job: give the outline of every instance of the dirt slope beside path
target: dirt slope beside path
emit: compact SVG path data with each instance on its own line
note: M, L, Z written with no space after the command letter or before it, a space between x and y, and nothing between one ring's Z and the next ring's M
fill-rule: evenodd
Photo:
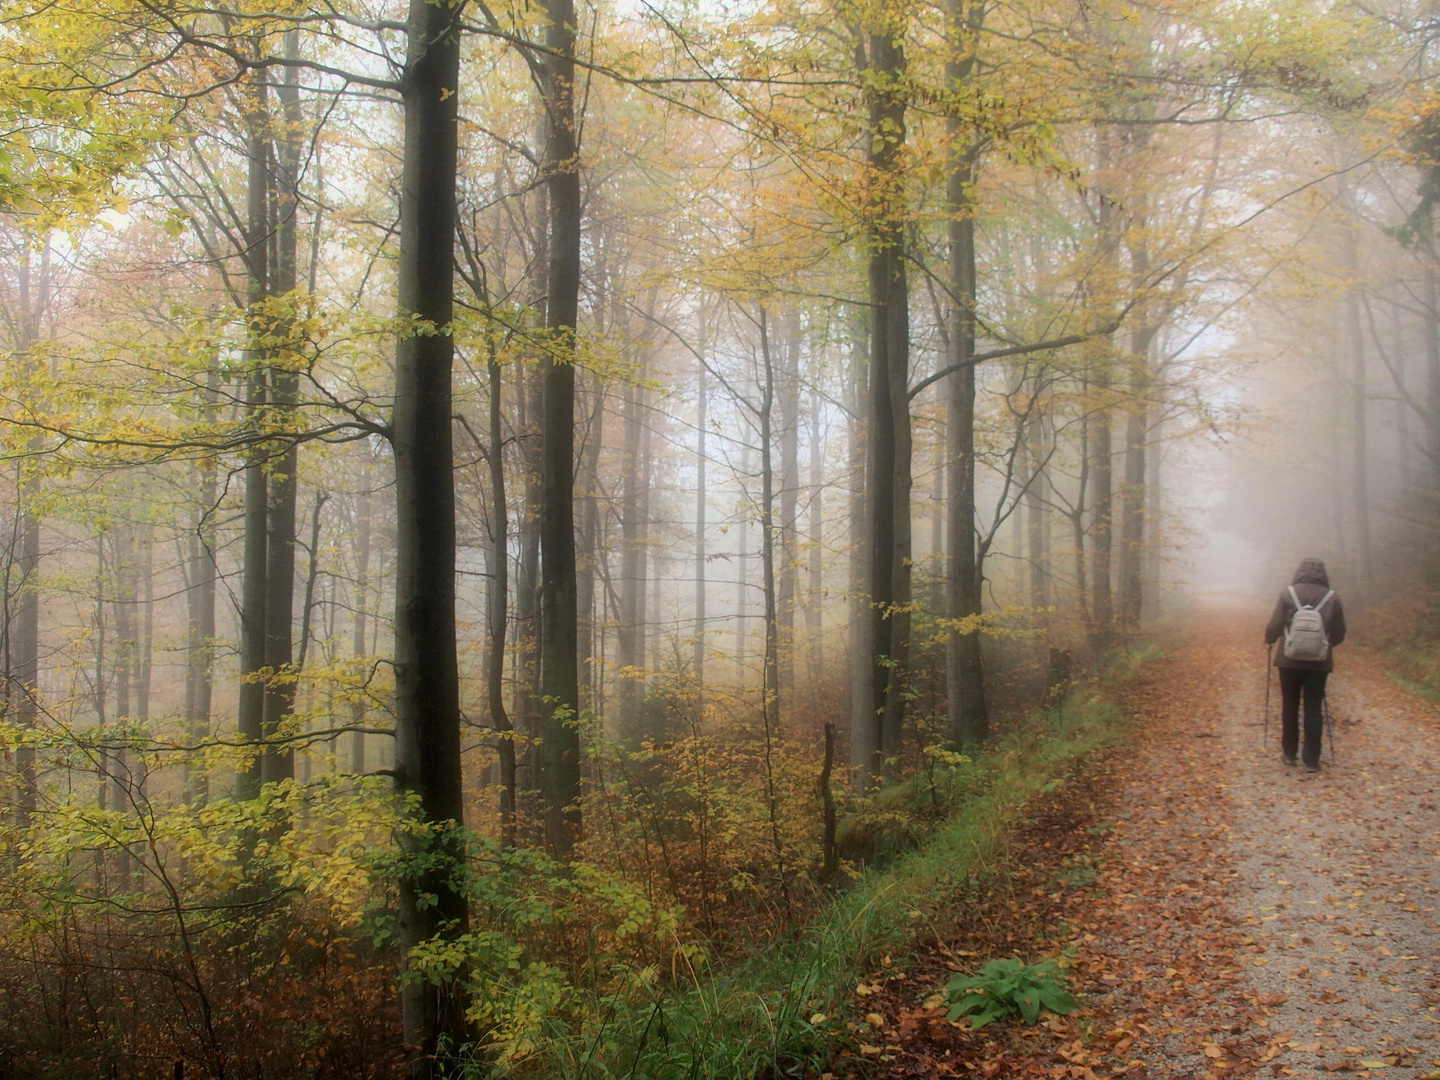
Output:
M1193 640L1147 668L1123 695L1137 726L1137 742L1126 754L1111 754L1034 807L1003 875L955 898L956 921L934 944L920 946L908 979L881 970L860 987L866 1022L856 1030L858 1053L835 1062L835 1074L889 1077L953 1076L1152 1077L1320 1076L1353 1071L1409 1079L1440 1068L1437 944L1440 940L1440 840L1436 768L1440 713L1387 681L1377 659L1347 646L1331 691L1337 759L1314 778L1282 765L1278 748L1278 698L1272 694L1271 745L1262 745L1263 655L1255 613L1211 612L1195 618ZM1072 982L1085 1007L1034 1029L1006 1023L972 1031L946 1023L936 992L953 970L971 971L997 956L1039 959L1068 947L1073 955Z

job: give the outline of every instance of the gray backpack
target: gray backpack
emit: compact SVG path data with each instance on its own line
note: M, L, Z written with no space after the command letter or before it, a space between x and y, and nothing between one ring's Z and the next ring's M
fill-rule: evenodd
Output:
M1324 661L1328 659L1330 647L1321 611L1324 606L1334 595L1333 590L1328 591L1314 606L1301 604L1292 585L1288 591L1296 610L1284 634L1283 655L1288 659L1300 661Z

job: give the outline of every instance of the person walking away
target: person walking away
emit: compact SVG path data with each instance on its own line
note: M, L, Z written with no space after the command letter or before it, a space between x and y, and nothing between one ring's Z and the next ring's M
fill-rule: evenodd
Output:
M1282 641L1275 658L1281 690L1282 750L1286 766L1295 766L1299 750L1307 773L1319 772L1323 732L1322 705L1327 677L1333 670L1333 648L1345 641L1346 629L1342 603L1330 586L1327 571L1321 558L1303 558L1290 584L1280 595L1264 635L1267 646ZM1303 750L1300 741L1300 710L1302 695L1304 708Z

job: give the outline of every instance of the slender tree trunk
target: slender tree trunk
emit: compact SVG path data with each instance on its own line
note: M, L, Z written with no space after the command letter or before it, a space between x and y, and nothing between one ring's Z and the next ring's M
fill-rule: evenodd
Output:
M19 552L15 567L19 582L13 628L11 632L11 701L17 727L24 732L34 730L39 717L39 573L41 557L41 527L39 517L30 508L39 492L35 480L26 480L21 489L22 510L19 525ZM15 805L16 820L27 825L37 808L38 784L35 746L27 741L18 746L15 756L19 782Z
M519 797L525 805L527 822L538 811L540 712L540 653L541 641L540 600L540 515L541 436L540 432L542 372L538 366L525 377L517 395L521 409L521 447L525 468L525 482L521 511L517 525L519 553L516 594L515 641L515 685L512 714L519 719L519 730L529 738L520 766L524 780Z
M1142 620L1154 622L1160 615L1162 576L1161 543L1164 535L1162 525L1162 484L1161 457L1163 444L1160 440L1161 424L1157 424L1149 437L1151 445L1146 455L1146 473L1147 499L1145 556L1144 556L1146 587L1142 602Z
M574 353L580 279L581 197L574 89L576 17L573 0L550 0L542 5L547 17L542 87L547 119L547 136L543 170L550 202L550 253L547 308L547 352L544 362L540 527L541 547L541 673L542 699L541 784L546 836L552 853L567 860L581 831L578 801L581 787L577 642L577 604L573 501Z
M372 542L373 500L369 490L357 494L355 548L356 562L353 607L352 640L352 656L357 662L357 676L361 676L358 661L371 655L367 640L368 606L370 602L369 564L371 560ZM351 772L358 777L366 772L366 734L356 729L351 736ZM356 700L352 706L352 724L357 728L364 726L367 710L362 700Z
M707 509L706 470L707 392L705 367L702 363L698 368L697 415L695 560L694 579L694 639L692 664L696 684L703 695L705 675L706 587L706 523ZM702 328L700 347L703 353L706 344L705 335Z
M949 272L952 301L949 333L950 365L963 365L947 378L947 618L974 624L952 628L946 639L947 716L949 741L958 746L974 746L989 737L989 722L978 620L982 610L982 569L976 543L975 514L975 367L966 362L974 355L977 293L974 212L978 148L967 142L962 123L952 118L946 122L950 143L947 185ZM946 84L961 92L973 76L982 6L972 0L949 0L947 28L952 55L946 65Z
M850 687L850 734L852 771L868 768L870 733L873 727L872 704L873 699L867 594L869 542L865 532L869 519L866 487L869 348L869 311L857 308L849 321L850 342L849 371L847 375L847 466L849 490L847 528L848 563L847 570L847 655Z
M314 637L311 630L313 612L318 603L316 596L320 573L319 552L324 508L330 497L327 492L321 491L316 494L312 507L305 583L301 608L300 641L295 662L296 675L305 670L308 660L310 643Z
M1092 457L1090 435L1090 420L1088 416L1082 419L1080 435L1080 461L1075 500L1069 513L1072 535L1077 613L1080 624L1088 632L1092 624L1089 602L1088 571L1085 519L1088 508L1090 465ZM1088 400L1088 380L1082 379L1081 388L1082 400Z
M975 521L975 415L976 378L974 365L965 365L948 377L947 430L948 481L947 516L948 581L947 586L947 615L950 619L976 621L982 612L981 573L976 548ZM957 163L951 177L953 214L949 223L951 288L955 298L950 332L951 364L961 364L974 355L976 286L973 207L970 194L973 186L973 169ZM951 631L947 637L946 658L949 741L960 746L972 746L988 738L989 724L978 625Z
M503 450L504 441L502 413L503 373L498 361L493 326L487 333L487 370L490 391L489 412L489 465L491 492L491 572L489 583L488 621L489 641L486 674L487 698L492 727L495 732L500 775L500 825L502 845L508 848L516 844L517 767L513 726L506 709L504 697L505 644L507 629L509 574L509 525Z
M800 324L798 311L787 311L779 321L781 326L780 355L783 361L776 380L780 428L778 433L780 453L777 587L778 647L777 690L788 697L793 692L796 650L795 631L797 580L799 466L798 461Z
M1110 402L1114 348L1111 336L1107 335L1092 350L1091 382L1099 401L1088 429L1090 438L1092 494L1092 588L1090 642L1092 650L1100 651L1112 644L1114 629L1112 577L1114 501L1113 494L1113 410ZM1104 247L1110 278L1096 290L1102 319L1109 320L1114 310L1112 282L1118 274L1118 246L1115 235L1117 224L1115 203L1103 193L1100 197L1100 239ZM1104 130L1100 141L1102 170L1111 166L1110 133Z
M1440 255L1435 249L1433 224L1427 216L1425 227L1425 254L1423 284L1425 300L1424 325L1427 407L1425 442L1428 468L1425 495L1431 524L1422 570L1432 586L1440 585L1440 523L1440 287L1438 283Z
M1331 493L1331 512L1334 543L1342 565L1349 564L1349 546L1346 516L1347 491L1345 484L1337 482L1329 485ZM1345 421L1343 413L1347 389L1339 379L1333 381L1328 406L1327 430L1335 432L1343 431ZM1331 439L1329 473L1332 477L1343 477L1345 473L1345 447L1341 438Z
M1120 567L1120 625L1128 635L1140 626L1146 584L1142 576L1145 539L1146 499L1146 465L1149 413L1148 409L1149 377L1147 357L1134 351L1141 349L1148 350L1151 332L1149 327L1139 327L1132 335L1132 370L1129 390L1131 399L1126 412L1125 484L1122 493Z
M18 580L13 621L7 625L9 658L6 694L10 713L20 731L30 732L36 727L39 719L40 632L39 575L41 556L41 520L34 507L41 492L40 482L21 464L18 484L19 504L14 569ZM42 323L50 303L50 239L46 235L37 276L29 251L20 256L18 271L20 322L17 349L22 370L31 371L37 362L33 354L40 342ZM39 804L36 748L27 738L16 748L15 761L19 782L14 805L14 818L21 826L28 825ZM38 454L42 442L36 437L28 440L28 450Z
M616 659L619 669L617 690L620 730L624 739L633 740L639 736L643 692L644 638L641 625L644 617L644 533L642 521L643 489L646 485L644 454L642 450L645 370L642 364L636 379L627 389L622 408L624 456L621 481L621 555L619 609L616 636Z
M596 664L592 662L601 651L597 638L604 630L599 627L596 615L596 564L601 557L600 528L599 456L603 445L606 395L603 383L596 376L593 388L593 402L587 440L581 455L579 484L581 503L580 548L577 571L578 647L580 662L580 690L582 707L602 715L596 693Z
M764 648L762 682L762 700L768 751L769 739L779 732L781 711L779 598L777 586L776 559L777 542L775 512L775 475L773 457L774 436L773 419L776 396L776 374L768 331L766 310L762 304L759 313L759 322L764 378L760 405L757 416L760 443L762 492L760 509L762 586L764 609Z
M1373 582L1368 475L1367 386L1365 350L1361 317L1361 292L1358 241L1354 227L1346 228L1345 249L1346 272L1350 279L1345 298L1345 347L1351 363L1353 503L1357 564L1357 592L1363 595Z
M742 451L741 459L742 493L742 509L736 529L737 564L737 586L735 632L735 656L741 687L745 681L745 667L748 639L748 616L750 603L749 582L749 550L748 527L752 512L746 484L750 477L751 461L751 448L747 442Z
M1050 556L1047 533L1047 514L1045 500L1048 478L1044 464L1045 448L1036 437L1038 441L1032 442L1030 455L1034 465L1034 471L1025 495L1026 560L1028 567L1029 596L1028 603L1042 622L1049 622L1041 612L1050 606L1049 585L1049 572ZM1034 430L1038 433L1047 431L1043 418Z
M936 440L929 498L930 532L927 562L930 577L928 602L930 610L937 613L945 613L947 604L947 577L945 537L947 524L946 497L946 459L948 455L948 436ZM949 349L940 354L940 363L949 364Z
M110 757L111 808L119 814L128 814L138 803L127 745L135 735L135 718L133 714L132 687L139 649L136 633L135 616L138 597L138 577L135 562L136 555L132 526L123 526L113 534L112 576L114 584L112 601L115 642L113 680L115 691L115 722L114 749ZM129 849L122 845L117 848L114 866L114 885L120 889L127 889L131 883L132 863Z
M638 513L640 525L638 563L638 609L640 616L638 655L643 669L648 662L644 681L640 684L641 710L648 691L649 673L659 670L662 665L660 654L661 578L662 552L653 542L652 492L658 479L653 425L648 415L642 419L641 444L641 470L642 480Z
M199 510L189 541L187 604L188 624L186 701L187 736L193 744L202 744L209 738L213 698L213 671L216 629L217 578L214 514L217 508L217 472L214 458L203 458L196 469L196 504ZM195 805L203 805L209 797L209 777L201 755L187 755L185 789L187 801ZM217 374L213 368L206 375L205 399L207 412L213 408L218 396Z
M111 681L107 668L108 625L106 615L108 580L106 558L106 536L102 534L96 538L96 558L94 612L93 618L94 664L92 699L98 733L103 741L108 741L106 729L108 725L107 691ZM97 805L103 811L109 808L110 801L111 751L103 745L98 755L98 778Z
M244 472L244 530L240 624L240 674L238 724L240 737L253 747L253 755L237 776L236 795L243 800L258 797L262 780L260 746L264 731L266 636L268 495L267 490L267 452L259 438L266 425L267 384L265 339L269 334L268 317L264 309L270 290L269 250L270 214L267 127L269 123L267 69L254 70L250 112L246 115L247 193L246 273L250 344L247 350L247 410L257 441L247 454Z
M811 393L809 418L810 444L808 567L807 596L805 607L809 653L807 671L810 687L820 687L823 676L823 504L824 482L824 438L821 430L820 393Z
M1093 554L1092 647L1103 650L1113 639L1113 606L1111 582L1113 497L1113 483L1112 412L1108 406L1098 410L1092 426L1093 451L1092 472L1094 488L1092 526ZM1096 378L1097 387L1104 393L1108 388L1108 379L1102 374Z
M150 717L154 648L154 563L153 540L150 530L146 527L141 534L143 552L140 563L137 601L140 606L141 624L139 634L136 670L136 699L135 716L142 728L147 725Z
M1150 356L1152 343L1157 332L1151 304L1146 297L1151 260L1148 239L1148 195L1142 191L1132 197L1132 237L1128 243L1131 259L1131 291L1135 304L1132 314L1135 320L1126 361L1129 374L1129 401L1126 409L1125 450L1120 529L1119 572L1119 624L1124 634L1132 634L1140 625L1145 587L1142 572L1144 551L1146 507L1146 459L1149 434ZM1133 154L1143 152L1148 142L1148 129L1134 127L1126 133Z
M468 905L459 878L464 855L459 696L455 612L455 506L452 445L453 277L461 3L412 0L409 12L407 61L402 90L405 114L397 291L399 312L426 329L403 334L396 346L395 399L391 436L395 462L396 520L395 623L395 781L400 793L414 798L415 828L401 832L414 869L400 877L398 930L402 957L423 941L462 936L468 925ZM447 1072L436 1057L445 1039L457 1046L467 1041L465 994L457 982L417 976L401 979L402 1016L410 1077L432 1080Z

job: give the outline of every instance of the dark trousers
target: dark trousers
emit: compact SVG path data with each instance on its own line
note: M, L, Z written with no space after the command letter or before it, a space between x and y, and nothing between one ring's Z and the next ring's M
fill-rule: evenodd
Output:
M1318 766L1321 757L1323 728L1322 717L1322 703L1328 672L1279 668L1281 695L1282 751L1289 758L1295 757L1300 744L1299 718L1302 693L1304 700L1304 730L1303 761L1308 766Z

